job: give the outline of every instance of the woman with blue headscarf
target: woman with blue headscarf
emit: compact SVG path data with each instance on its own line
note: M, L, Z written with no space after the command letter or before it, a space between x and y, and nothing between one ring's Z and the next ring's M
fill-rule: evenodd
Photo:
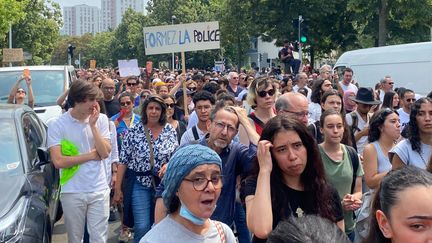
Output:
M226 225L220 222L213 220L209 220L214 210L222 188L222 163L220 158L216 152L207 147L198 144L194 144L181 148L173 155L168 164L168 167L163 179L165 187L162 197L165 205L168 210L168 215L142 238L140 243L153 242L162 242L166 243L173 242L228 242L236 242L233 234L230 228Z

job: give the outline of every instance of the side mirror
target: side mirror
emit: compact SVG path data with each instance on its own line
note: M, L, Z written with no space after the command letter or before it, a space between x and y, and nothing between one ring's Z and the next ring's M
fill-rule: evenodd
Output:
M50 155L48 149L44 147L39 147L37 150L37 152L39 160L40 161L36 162L35 166L40 166L51 163L50 162Z

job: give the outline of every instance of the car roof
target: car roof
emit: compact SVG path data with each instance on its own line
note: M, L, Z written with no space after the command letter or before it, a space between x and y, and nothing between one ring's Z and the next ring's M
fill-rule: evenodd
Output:
M74 68L73 66L55 65L43 65L41 66L22 66L8 67L4 67L0 68L0 71L19 71L24 69L35 70L35 71L40 70L64 70L65 68L65 67L70 70L73 70Z
M24 112L27 111L31 110L31 108L25 105L7 104L0 104L0 118L7 118L12 119L18 116Z

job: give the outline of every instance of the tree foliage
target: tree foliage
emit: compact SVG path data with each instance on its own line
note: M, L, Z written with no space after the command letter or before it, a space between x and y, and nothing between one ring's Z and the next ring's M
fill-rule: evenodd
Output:
M25 1L7 0L0 0L0 43L6 39L6 35L9 31L11 25L13 25L20 20L25 16L25 12L24 9L27 3L27 0Z
M12 32L13 38L13 48L22 48L26 51L32 54L32 59L27 61L27 64L31 64L38 65L47 63L51 60L51 56L55 43L59 37L59 29L62 24L60 6L51 0L30 0L24 2L26 11L22 18L17 23L13 25ZM1 45L5 46L4 41Z

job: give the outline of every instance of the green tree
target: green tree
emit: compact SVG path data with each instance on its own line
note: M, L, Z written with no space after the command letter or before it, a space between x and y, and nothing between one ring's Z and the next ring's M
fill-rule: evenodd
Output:
M25 4L26 13L24 17L14 25L13 31L13 39L14 47L21 48L32 54L32 59L27 61L27 64L33 64L38 65L50 62L53 49L56 42L59 36L59 29L62 24L60 6L51 0L47 0L43 1L39 0L30 0Z
M0 43L5 44L3 41L5 41L6 37L6 35L9 31L11 25L13 25L20 20L25 16L25 12L24 10L27 3L27 0L23 1L9 0L0 0Z
M354 13L354 24L358 33L364 41L362 44L363 47L380 46L391 44L397 44L415 42L430 41L430 26L432 26L432 2L428 0L396 1L380 0L381 1L363 0L349 0L348 9Z

